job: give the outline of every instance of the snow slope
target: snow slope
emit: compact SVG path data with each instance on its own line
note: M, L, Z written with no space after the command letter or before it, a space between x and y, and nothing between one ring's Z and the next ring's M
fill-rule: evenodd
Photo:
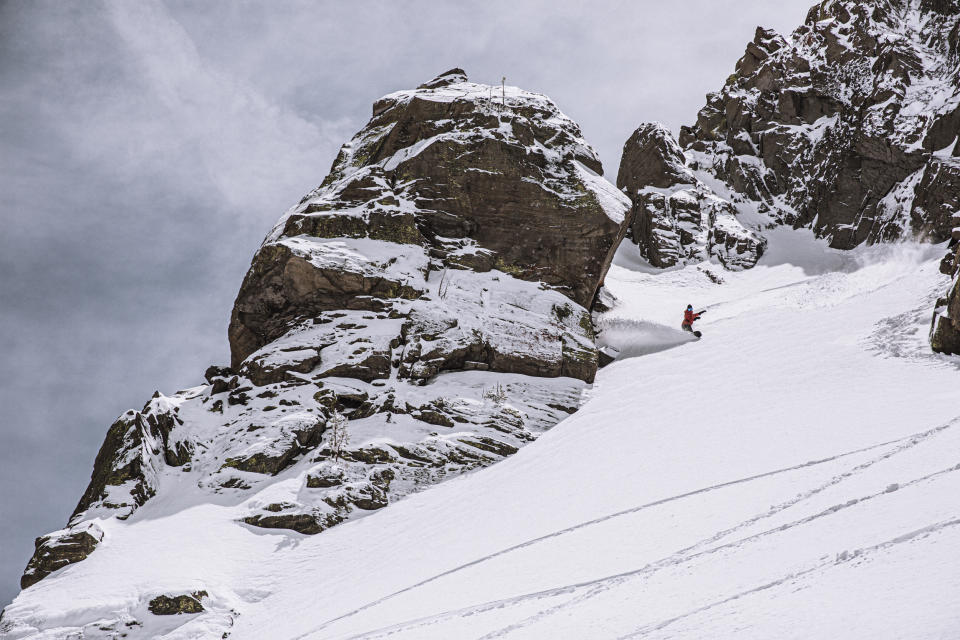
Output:
M755 269L731 274L710 263L659 272L615 265L637 264L637 256L620 255L606 282L620 302L603 320L623 352L646 355L622 358L602 370L582 409L509 459L394 503L389 508L312 537L237 524L228 508L214 504L137 511L127 522L103 521L109 553L98 552L23 592L6 612L8 638L102 637L229 638L780 638L952 638L960 636L960 359L934 355L925 344L929 308L946 281L936 268L943 247L888 245L837 253L805 233L782 229L769 235L770 247ZM203 615L160 618L148 614L142 592L182 593L208 590ZM687 303L709 309L700 323L702 341L671 340Z

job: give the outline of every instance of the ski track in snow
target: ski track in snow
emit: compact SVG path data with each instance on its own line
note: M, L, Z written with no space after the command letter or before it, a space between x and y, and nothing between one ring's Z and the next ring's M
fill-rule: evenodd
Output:
M954 367L960 370L960 362L956 359L946 359L930 351L927 335L922 329L928 322L936 301L942 294L942 286L931 290L918 306L908 311L883 318L876 322L875 329L863 342L865 348L888 357L903 358L926 363L932 366Z
M735 526L717 533L662 559L639 568L585 582L565 585L551 589L449 611L349 637L353 639L384 637L453 617L460 617L535 600L576 593L587 588L586 592L497 631L480 636L480 640L502 637L548 615L591 598L608 589L627 580L651 573L667 566L674 566L710 554L733 548L802 525L888 494L886 490L852 499L845 503L775 528L703 551L693 552L798 504L823 491L898 454L902 453L959 424L957 420L892 442L888 442L789 467L670 497L586 522L525 542L439 574L331 620L298 638L306 638L326 628L333 623L351 616L429 583L492 559L577 530L652 507L716 490L822 464L854 455L894 445L891 449L832 478L828 481ZM691 615L759 591L771 588L790 579L821 569L835 561L818 563L800 572L790 574L781 579L738 594L686 614ZM931 526L873 547L854 551L856 557L900 542L907 541L923 533L960 523L959 518L936 526ZM898 490L960 469L960 463L898 485ZM649 630L659 629L685 616L681 616L644 629ZM622 638L644 636L643 629Z
M228 629L231 639L436 638L745 638L843 637L847 639L960 637L960 613L951 616L949 603L960 597L960 581L950 572L960 535L956 495L960 494L960 358L932 355L924 341L933 297L945 285L937 270L936 250L880 247L836 255L800 232L772 232L769 253L753 271L726 274L719 286L694 267L657 272L613 267L607 281L618 302L600 320L600 343L618 348L619 358L600 373L580 411L504 462L401 500L387 508L313 537L240 525L230 504L187 504L173 492L126 522L109 521L103 548L23 592L6 615L36 627L12 638L110 637L103 624L122 627L129 640L216 637ZM154 620L145 605L158 589L187 592L199 588L210 591L204 614ZM688 303L707 308L700 342L679 330L679 317ZM911 619L897 627L896 609L906 599L905 609L926 623L920 634ZM857 621L880 620L850 632L848 609Z
M677 552L672 557L686 557L687 553L716 541L795 505L871 467L911 448L945 430L960 424L960 419L897 440L882 443L839 454L834 456L723 483L661 499L584 522L532 539L485 556L433 576L364 605L335 618L330 619L314 629L297 637L301 640L327 628L332 624L348 618L423 586L488 561L585 528L647 509L713 491L819 465L855 455L894 445L891 449L832 478L827 482L798 495L793 499L774 506L768 511L740 523L732 528L720 531L715 534ZM584 585L567 585L559 589L576 588ZM621 575L633 575L632 571ZM508 602L519 601L512 599Z
M532 622L593 597L615 585L650 571L647 566L639 569L580 583L567 585L530 594L488 602L398 624L364 633L349 636L349 640L372 639L391 636L396 633L430 625L446 619L468 616L516 605L528 600L545 599L567 594L573 594L582 589L591 587L580 596L547 608L515 624L510 625L479 637L478 640L488 640L505 636L514 631L522 629ZM895 545L909 542L918 537L930 535L960 524L960 517L935 523L867 548L857 549L850 553L849 558L825 560L799 571L792 572L782 577L707 605L659 622L653 625L646 625L629 634L617 637L624 638L642 637L651 631L659 630L679 620L727 603L783 584L794 579L855 558L863 558L869 554L887 549ZM948 470L956 471L959 467Z
M579 596L553 606L523 620L482 636L477 640L486 640L505 636L558 611L585 601L615 586L663 567L662 562L652 566L648 565L637 569L584 582L566 585L533 593L488 602L441 613L384 628L349 636L350 640L371 639L389 636L401 631L411 630L451 618L463 617L520 604L526 601L545 599L567 594L575 594L582 589L590 588ZM769 582L689 612L642 628L621 638L639 637L653 630L658 630L678 620L757 592L769 589L793 579L847 560L843 558L823 561L798 572L793 572L777 580ZM860 558L870 553L909 541L921 535L929 535L960 524L960 517L930 525L868 548L857 549L850 553L850 558ZM740 545L790 528L786 527L773 530L674 561L665 564L674 565L694 559L706 553L712 553ZM960 470L960 465L912 481L920 482L942 474ZM814 519L836 513L835 509L791 525L798 526ZM861 499L867 500L884 494L878 494Z
M825 561L799 571L788 574L779 579L739 593L656 624L643 627L627 635L619 636L618 640L641 637L652 631L659 630L680 620L728 603L784 584L797 578L820 571L830 566L856 558L862 558L873 553L886 550L896 545L907 543L919 537L928 536L942 531L950 527L960 525L960 517L949 520L938 522L897 537L871 547L854 550L849 558Z
M634 570L447 611L347 637L353 638L376 638L435 624L442 621L515 606L533 600L562 600L508 625L477 637L485 640L506 636L563 610L577 605L630 579L749 543L830 516L888 495L892 489L855 496L846 502L779 526L716 546L710 546L796 506L938 436L960 423L958 419L897 439L797 465L739 479L668 497L587 521L514 545L435 575L392 593L328 621L304 637L424 586L494 559L576 531L660 505L768 477L824 464L855 455L879 450L879 454L856 464L785 501L654 562ZM863 347L888 357L904 358L938 366L955 367L958 363L926 352L916 334L930 308L929 293L915 309L876 321L874 333L862 340ZM619 347L618 359L654 353L684 344L683 339L670 344L668 325L639 320L611 318L601 329L600 342ZM647 625L622 637L639 637L684 618L780 585L789 580L813 573L835 563L831 560L822 562L653 625ZM803 290L844 292L845 282L831 282L829 275L825 284L808 279L761 289L759 295L799 291L801 298L811 295ZM853 551L857 557L957 524L960 520L952 519L926 527L877 545ZM896 491L960 470L960 465L956 464L893 486ZM897 286L904 278L897 277L867 290L851 292L854 297L872 295ZM712 310L748 301L750 295L712 305ZM630 338L637 338L640 346L629 344Z

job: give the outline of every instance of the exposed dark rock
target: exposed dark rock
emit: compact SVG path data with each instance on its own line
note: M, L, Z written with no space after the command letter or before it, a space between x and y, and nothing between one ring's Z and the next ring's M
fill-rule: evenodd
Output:
M951 239L953 229L960 226L960 189L960 160L951 159L946 161L934 160L927 164L914 190L915 195L910 213L912 230L920 237L936 243Z
M172 596L162 595L156 597L151 600L148 605L149 611L155 615L167 615L190 614L200 613L205 610L200 601L209 594L205 591L198 591L191 594L184 594Z
M217 394L233 390L238 386L239 380L238 376L234 375L230 377L214 377L210 379L212 386L211 393Z
M292 530L307 535L315 535L343 520L331 514L320 518L311 513L284 513L275 515L260 515L250 516L243 519L246 524L263 528Z
M960 42L960 6L953 0L923 0L919 5L897 0L871 4L850 0L828 0L812 6L804 23L787 38L760 27L722 88L708 95L694 125L681 128L679 147L654 125L642 125L626 143L618 184L634 201L630 235L652 266L667 267L714 255L726 266L750 267L763 253L762 228L782 224L810 228L836 248L850 249L866 242L892 241L909 237L939 243L959 234L954 217L960 209L960 76L956 71ZM930 340L935 351L956 351L954 289L937 306ZM701 181L725 192L723 223L706 229ZM952 255L943 262L948 271L958 262Z
M455 426L454 422L445 414L430 407L417 410L410 414L418 420L434 425L451 428Z
M51 573L70 564L78 562L90 555L103 538L103 531L95 525L87 524L74 530L68 529L35 539L35 551L26 568L20 582L22 590L27 588L38 582Z
M215 380L220 379L229 379L235 377L235 373L230 367L220 367L212 364L205 372L204 376L208 383L215 384Z
M515 453L518 449L499 441L487 438L483 438L469 439L461 438L460 441L467 445L487 452L506 457Z
M386 493L382 488L370 485L354 493L351 497L351 502L358 508L367 511L377 510L386 507L389 502Z
M414 91L391 94L377 103L372 120L341 152L324 184L284 219L257 254L236 300L229 333L234 368L262 346L281 337L298 321L336 309L387 311L400 309L397 301L427 296L421 279L432 269L424 260L417 274L390 266L405 253L399 250L384 262L344 261L323 244L307 238L366 238L415 247L454 269L499 270L519 279L546 282L582 306L589 306L626 228L615 209L622 207L593 174L602 170L594 152L582 141L580 131L545 98L512 90L505 110L490 102L483 87L469 84L456 68ZM478 363L477 349L467 346L451 355L423 356L429 376L447 368L462 367L466 355ZM382 359L375 366L341 370L329 375L368 378L382 373L386 365ZM534 375L560 375L560 367L531 367L518 360L505 366ZM509 134L500 124L509 116Z
M319 475L308 475L306 481L306 488L328 488L343 485L343 477L342 472Z
M121 509L127 516L153 495L156 489L155 470L158 465L182 466L189 461L193 452L193 443L173 437L172 433L182 421L178 416L176 406L170 404L165 397L157 395L139 412L129 411L118 419L110 428L97 456L90 483L72 515L73 520L97 504L113 510Z
M353 356L349 361L343 362L323 371L319 376L324 377L344 377L355 378L369 382L376 379L389 377L391 369L391 353L389 348L380 348L361 346L353 352Z
M915 11L900 0L892 0L884 11L863 3L847 0L822 2L811 9L804 24L788 38L760 28L723 88L709 95L694 127L685 127L680 138L692 168L708 172L754 203L768 209L771 221L812 227L818 235L831 238L832 247L848 249L863 243L895 239L911 233L938 243L948 235L946 205L957 196L956 182L952 177L944 184L942 160L931 158L930 151L951 150L960 130L960 109L953 98L943 99L923 88L939 83L942 96L955 96L960 88L955 70L956 43L952 39L960 23L957 11L944 11L938 2L921 2L920 31L914 27Z
M948 264L953 280L945 298L939 299L934 309L930 335L931 348L936 352L955 355L960 355L960 241L951 250L952 259ZM955 220L960 227L960 215Z
M659 123L646 123L637 128L624 145L617 181L618 188L625 189L629 196L646 187L668 188L678 184L694 185L697 181L685 164L685 159L682 150L666 127Z
M443 87L452 84L464 82L468 80L466 72L459 68L454 68L441 74L432 80L418 86L418 89L433 89Z
M416 90L393 93L375 102L371 121L342 149L324 182L281 218L255 255L238 293L230 321L231 367L209 367L204 384L167 397L156 394L142 411L126 412L109 430L87 489L60 544L41 543L24 579L31 583L62 564L84 558L94 544L78 532L94 518L126 518L158 491L175 486L200 502L214 494L232 509L248 502L250 492L270 487L275 501L234 516L248 525L313 534L349 518L386 507L392 500L455 475L498 461L563 419L579 403L585 383L593 379L598 360L589 310L627 226L630 201L601 177L602 165L576 125L544 96L509 87L492 102L489 87L468 82L456 68ZM362 445L336 447L327 432L330 422L365 435ZM156 606L185 611L192 596L166 596ZM477 395L482 384L496 385L497 393ZM188 482L166 482L181 472L192 474ZM500 372L519 373L500 385Z
M317 350L311 349L298 350L296 357L291 356L279 362L272 362L268 355L260 358L252 357L245 360L241 367L241 371L257 386L264 386L286 381L290 372L309 373L320 363L321 357Z
M377 447L369 447L346 451L342 457L347 460L360 461L369 464L380 464L394 461L393 457L387 450Z
M669 131L662 124L642 124L625 144L617 186L624 190L633 202L629 236L640 248L641 255L653 266L663 268L716 256L725 267L732 269L750 268L762 256L766 242L757 232L747 229L737 218L737 210L733 204L718 197L686 167L683 152Z
M321 442L326 426L325 421L317 420L313 424L303 425L286 432L283 438L277 438L271 441L266 449L248 456L227 458L223 465L224 468L234 468L242 471L270 475L276 475L290 465L297 456L318 446Z
M94 463L94 468L90 483L74 511L72 518L86 510L96 502L106 496L108 486L119 486L130 483L129 493L134 506L139 506L154 493L154 487L144 472L144 459L137 455L127 455L141 449L146 435L143 431L143 423L138 414L125 414L110 427ZM123 503L119 504L113 503L117 506L128 506Z
M314 267L307 258L295 254L291 248L282 244L272 244L263 246L257 254L238 295L229 329L233 366L237 367L255 350L285 334L297 319L317 316L323 312L336 309L381 310L386 307L384 299L399 298L412 299L423 293L403 283L391 279L382 273L368 274L343 269Z

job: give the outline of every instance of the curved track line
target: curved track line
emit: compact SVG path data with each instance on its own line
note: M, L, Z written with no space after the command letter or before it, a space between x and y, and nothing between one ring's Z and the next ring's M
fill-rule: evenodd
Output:
M566 593L574 593L584 588L593 587L587 592L569 602L560 604L533 615L523 622L532 622L541 617L540 613L562 609L569 605L581 602L610 589L614 586L639 576L652 574L662 569L681 565L693 560L759 540L835 514L868 501L891 494L884 490L854 499L805 517L728 543L679 558L672 555L647 564L642 567L593 579L446 611L349 636L350 640L373 638L444 620L519 604L527 601L552 597ZM901 489L953 472L960 471L960 463L914 479L901 485ZM905 541L930 530L936 524L895 537L892 541ZM482 638L494 638L522 627L514 623L500 630L489 633ZM945 521L949 525L960 524L960 518ZM881 543L867 549L878 548L887 543Z
M717 551L738 547L743 543L753 542L761 538L800 526L823 517L827 517L845 509L888 494L885 490L847 501L845 504L834 506L812 515L723 545L692 554L682 555L681 551L646 565L651 570L642 572L649 575L661 569L680 565L691 560L711 554ZM510 632L522 628L555 612L589 599L611 588L612 584L619 584L626 581L627 577L622 577L609 583L603 582L595 586L584 594L539 612L497 631L486 634L479 640L488 640L506 635ZM919 477L900 485L900 490L956 471L960 471L960 463L953 466ZM698 545L693 545L689 550L695 549ZM636 577L640 573L628 577Z
M886 550L900 544L908 542L916 538L938 533L950 527L960 525L960 518L955 518L938 522L869 547L854 550L848 558L840 560L828 560L799 571L786 575L779 579L733 595L652 625L647 625L625 635L619 636L617 640L626 640L630 638L638 638L650 632L662 629L678 621L755 593L779 586L790 580L815 572L832 565L840 564L864 557L873 553Z
M715 485L668 497L590 520L511 546L432 576L406 587L369 602L357 608L325 621L320 625L300 635L296 636L291 640L303 640L309 636L325 629L334 623L353 616L403 594L440 579L490 560L593 525L671 502L729 487L830 462L851 456L907 441L906 445L897 449L894 453L907 449L919 442L941 431L956 425L960 419L956 419L945 424L903 437L824 458ZM759 515L753 522L773 514ZM879 456L875 461L886 459L889 455ZM741 527L739 526L725 533L731 533ZM679 551L681 553L697 547L693 547Z

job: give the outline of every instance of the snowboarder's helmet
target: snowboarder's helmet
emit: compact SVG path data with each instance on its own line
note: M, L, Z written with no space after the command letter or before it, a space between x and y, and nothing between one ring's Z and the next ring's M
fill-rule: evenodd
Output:
M691 304L687 306L687 310L691 310L692 312L693 308L692 304Z

